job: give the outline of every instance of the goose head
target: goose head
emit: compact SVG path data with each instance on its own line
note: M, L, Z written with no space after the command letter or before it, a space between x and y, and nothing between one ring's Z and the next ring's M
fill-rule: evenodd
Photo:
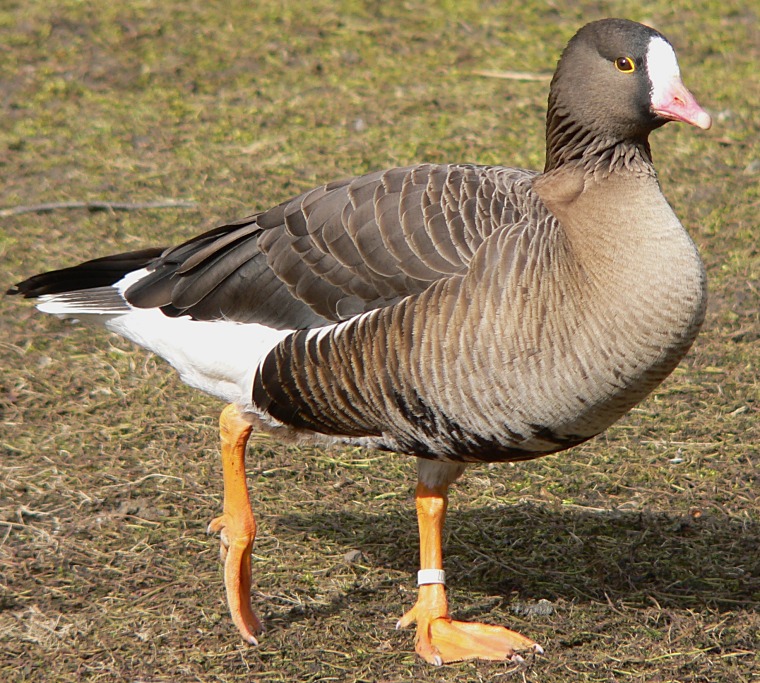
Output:
M579 30L567 45L558 63L551 85L547 118L547 171L571 160L593 157L619 144L638 146L649 159L648 135L655 129L670 121L681 121L706 130L711 126L711 118L682 83L678 62L673 47L665 37L654 29L632 21L620 19L605 19L588 24Z

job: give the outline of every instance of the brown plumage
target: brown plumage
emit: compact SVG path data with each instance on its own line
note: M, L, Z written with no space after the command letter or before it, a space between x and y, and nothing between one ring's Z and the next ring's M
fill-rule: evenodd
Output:
M246 582L254 527L239 474L250 421L422 457L418 490L423 570L440 569L440 529L448 485L463 471L463 463L522 460L569 448L600 433L642 399L670 373L694 341L705 314L705 271L694 245L661 193L651 158L648 133L671 119L707 128L711 120L681 83L672 47L657 31L625 20L608 20L587 25L568 44L552 82L547 120L547 158L543 175L517 168L427 164L378 172L316 188L273 208L210 231L175 248L118 255L30 278L15 289L29 297L44 296L40 309L69 317L101 317L106 326L166 357L188 382L237 405L223 419L225 480L237 497L211 526L235 538L245 538L245 549L227 557L227 586L233 617L245 638L252 642L259 625L249 608ZM419 603L399 623L418 623L418 652L432 663L472 657L501 658L533 643L504 629L451 621L439 580L421 586ZM207 345L198 341L205 334L216 335Z

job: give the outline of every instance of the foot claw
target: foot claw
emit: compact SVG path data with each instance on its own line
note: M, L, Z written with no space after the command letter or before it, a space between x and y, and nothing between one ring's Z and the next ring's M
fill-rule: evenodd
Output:
M509 657L510 661L520 667L527 667L526 660L520 655L516 653Z
M223 515L214 519L208 524L206 532L207 534L218 533L220 538L220 558L222 562L226 562L227 555L229 550L230 544L226 526L227 523Z

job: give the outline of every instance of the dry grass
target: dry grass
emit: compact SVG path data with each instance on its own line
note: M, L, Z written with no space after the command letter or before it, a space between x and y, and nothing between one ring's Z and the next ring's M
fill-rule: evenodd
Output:
M701 249L710 277L711 303L705 330L687 360L654 396L603 436L571 452L529 463L474 469L455 491L448 527L448 565L455 614L509 625L536 638L548 651L525 673L501 664L463 664L434 669L415 659L411 633L394 631L395 619L413 603L416 539L412 500L413 463L399 456L289 448L263 439L250 449L249 481L261 528L255 551L255 605L269 628L258 650L242 646L226 615L216 539L205 536L205 525L222 508L215 402L180 385L165 364L115 338L41 316L17 300L0 299L0 681L480 681L745 683L760 681L760 505L758 481L760 322L758 235L760 121L758 15L747 3L651 2L645 11L628 3L580 3L571 11L533 3L308 2L206 3L47 3L36 1L6 3L0 13L0 40L7 48L0 78L1 208L53 201L151 201L168 198L196 200L198 209L108 213L71 212L1 218L0 239L6 286L31 273L117 250L177 241L220 220L277 202L317 182L395 164L424 160L466 160L540 167L546 83L482 77L476 71L550 72L559 50L578 25L604 15L624 15L656 24L678 45L685 80L717 119L709 134L668 125L653 141L664 190Z

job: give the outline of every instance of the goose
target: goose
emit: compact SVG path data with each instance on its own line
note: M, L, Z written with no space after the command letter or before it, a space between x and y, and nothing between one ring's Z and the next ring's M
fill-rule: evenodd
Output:
M223 512L208 525L220 535L226 594L233 622L246 642L255 645L262 626L251 606L251 553L256 530L245 479L245 448L253 427L287 438L356 445L417 457L416 504L420 541L417 602L398 620L397 629L416 624L416 652L431 664L473 659L521 661L521 652L544 652L534 640L501 626L453 620L446 596L442 535L450 485L472 464L526 460L571 448L599 434L649 394L672 371L691 346L702 324L706 303L706 275L696 248L661 192L650 150L649 133L671 120L709 129L712 120L683 84L673 45L657 30L625 19L605 19L584 25L566 45L551 82L546 123L546 160L543 173L511 167L429 163L381 171L326 184L271 208L215 228L174 247L151 248L104 257L28 278L8 291L32 299L43 313L95 322L166 359L186 383L227 402L219 420L224 489Z

